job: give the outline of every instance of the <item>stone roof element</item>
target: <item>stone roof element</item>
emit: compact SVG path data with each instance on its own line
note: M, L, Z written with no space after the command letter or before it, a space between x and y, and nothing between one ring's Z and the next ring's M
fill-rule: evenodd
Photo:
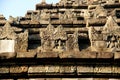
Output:
M107 11L100 5L98 5L94 11L94 17L96 18L103 17L107 17Z
M110 32L111 31L117 30L119 27L117 23L112 16L109 16L107 21L103 29L104 30L106 30Z
M65 33L64 29L62 25L59 25L55 31L54 34L55 34L54 39L55 39L58 40L56 39L66 40L67 38L66 31Z
M2 29L2 31L0 33L0 39L11 39L15 40L17 38L16 34L12 28L9 22L6 22L6 23Z

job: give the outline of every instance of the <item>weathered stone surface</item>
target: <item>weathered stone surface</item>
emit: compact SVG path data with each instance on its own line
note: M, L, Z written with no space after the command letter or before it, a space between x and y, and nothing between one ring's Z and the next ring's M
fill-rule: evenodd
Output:
M95 52L81 52L79 56L81 58L88 58L95 59L97 55L97 53Z
M0 73L9 73L9 67L0 67Z
M76 66L61 66L60 69L60 73L74 73L76 70Z
M97 58L101 58L106 59L115 57L114 56L114 54L113 53L105 52L98 52L97 54Z
M28 71L28 66L11 66L10 69L10 73L27 73Z
M45 66L46 73L59 73L60 71L60 66L51 66L47 65L49 66Z
M93 78L80 78L77 80L93 80Z
M114 52L114 59L120 59L120 52L116 52L115 54Z
M112 67L108 66L101 66L97 65L96 67L95 65L94 72L95 73L112 73Z
M41 53L37 53L37 58L57 58L58 57L58 53L54 52L43 52Z
M78 80L78 78L62 78L62 80Z
M107 78L95 78L92 80L110 80Z
M116 66L112 68L114 74L115 73L120 73L120 67L116 67Z
M46 80L62 80L62 78L46 78Z
M44 78L34 78L32 79L27 79L30 80L47 80Z
M36 52L35 51L31 51L29 52L17 52L17 58L34 58L36 54Z
M91 66L77 66L77 70L78 74L83 73L93 73L93 67Z
M28 73L42 73L46 72L45 66L30 66L28 70Z

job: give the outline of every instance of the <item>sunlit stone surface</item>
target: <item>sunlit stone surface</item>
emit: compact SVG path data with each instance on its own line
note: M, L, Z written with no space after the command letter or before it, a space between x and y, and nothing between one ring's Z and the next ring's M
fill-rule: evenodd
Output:
M10 52L15 52L15 41L13 40L0 40L0 53L4 53L8 52L12 53Z

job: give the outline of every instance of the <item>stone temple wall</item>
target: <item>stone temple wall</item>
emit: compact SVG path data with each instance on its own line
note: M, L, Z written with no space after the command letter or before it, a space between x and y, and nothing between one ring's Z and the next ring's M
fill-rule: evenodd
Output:
M28 10L24 17L18 17L14 18L11 15L7 21L4 16L0 14L0 80L120 80L120 63L119 65L120 57L120 1L118 0L64 0L60 0L59 3L53 4L47 4L44 0L40 3L36 4L36 10Z

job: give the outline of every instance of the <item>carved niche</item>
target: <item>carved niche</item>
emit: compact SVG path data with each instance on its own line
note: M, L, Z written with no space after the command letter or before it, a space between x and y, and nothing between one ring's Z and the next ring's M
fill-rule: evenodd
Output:
M74 34L70 35L68 35L67 46L67 51L79 51L78 38L78 31L75 31Z
M54 26L50 24L49 24L45 30L41 30L40 32L41 42L41 51L45 52L48 51L52 51L53 47L54 49L54 44L53 33L55 30Z
M18 41L17 45L17 49L16 50L20 52L26 52L28 48L28 30L27 30L22 33L18 34L17 43Z
M47 30L43 30L40 32L41 42L41 50L42 52L51 51L60 52L66 50L66 43L67 37L66 33L63 28L62 25L60 25L56 28L54 28L54 26L50 24L49 24L46 29Z
M16 54L16 50L15 49L17 44L17 40L15 39L17 39L17 35L16 34L12 28L9 22L7 22L2 28L2 30L0 32L0 57L4 57L9 58L14 57Z
M113 18L114 17L109 16L111 17L108 17L108 19L105 25L106 26L102 26L104 27L98 30L97 29L93 27L89 28L89 36L91 43L91 47L92 51L97 51L112 52L119 51L120 49L120 42L119 44L120 40L120 29L118 25Z
M58 52L65 51L66 50L66 46L67 36L66 31L65 33L64 29L62 25L59 25L55 30L53 34L54 41L55 47L54 46L54 51L60 51Z

